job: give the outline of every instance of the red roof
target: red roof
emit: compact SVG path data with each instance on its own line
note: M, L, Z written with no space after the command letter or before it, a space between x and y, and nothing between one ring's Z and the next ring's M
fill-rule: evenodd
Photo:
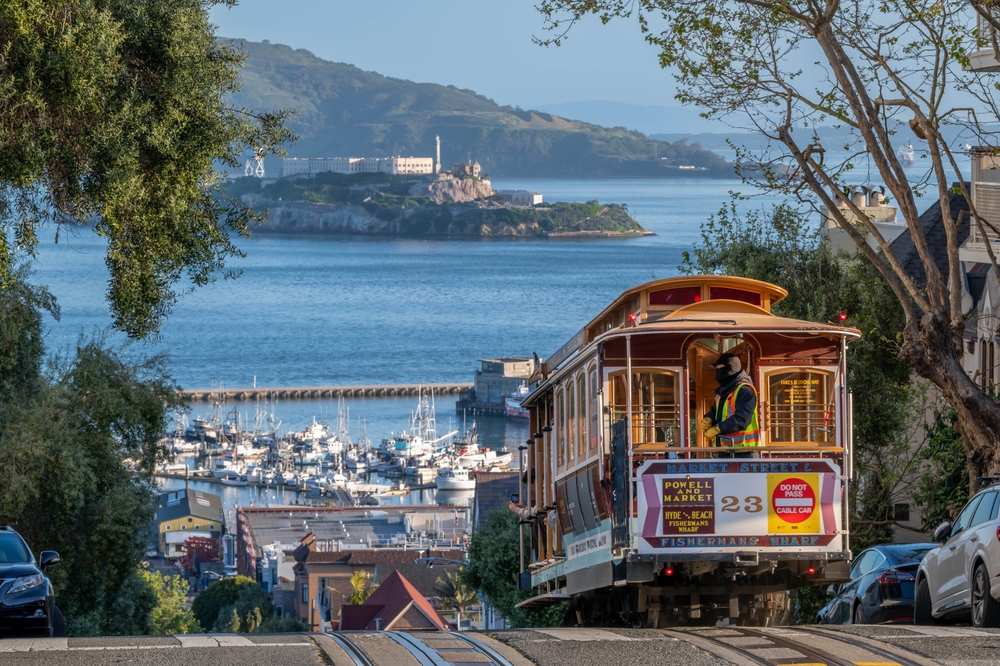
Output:
M376 619L381 619L380 628L386 629L412 605L417 606L434 626L443 631L448 630L449 626L436 610L399 571L394 571L361 606L345 605L341 607L341 630L376 630Z
M364 630L385 607L381 605L371 605L367 603L359 605L345 604L341 606L341 611L340 630Z

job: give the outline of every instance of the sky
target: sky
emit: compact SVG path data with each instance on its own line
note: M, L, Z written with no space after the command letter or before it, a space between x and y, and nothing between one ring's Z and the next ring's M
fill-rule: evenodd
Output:
M220 36L279 43L306 49L324 59L348 63L392 77L469 88L502 104L531 108L582 101L612 101L645 106L677 106L672 78L656 64L656 50L642 40L636 21L618 21L603 27L597 19L576 25L563 46L543 48L534 44L531 37L545 35L543 18L534 8L535 0L263 0L241 0L235 8L216 7L211 14Z

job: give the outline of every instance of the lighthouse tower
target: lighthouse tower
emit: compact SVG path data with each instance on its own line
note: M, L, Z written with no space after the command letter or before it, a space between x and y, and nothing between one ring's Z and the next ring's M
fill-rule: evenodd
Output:
M434 173L439 175L441 168L440 143L440 137L436 135L436 155L434 169Z

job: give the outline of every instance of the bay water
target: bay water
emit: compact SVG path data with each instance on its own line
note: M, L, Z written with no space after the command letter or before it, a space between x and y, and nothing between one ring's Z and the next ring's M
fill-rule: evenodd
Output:
M182 294L157 343L129 343L132 353L168 353L173 375L183 387L258 387L471 381L479 359L504 355L549 356L623 290L649 280L674 276L685 252L701 241L700 226L730 200L730 191L749 191L740 181L692 177L680 179L495 179L495 189L529 189L542 192L546 201L624 203L637 222L657 235L630 239L464 240L259 234L238 243L248 256L229 262L242 275L234 280L223 280ZM55 293L63 313L59 321L46 320L48 349L71 348L81 336L105 332L111 321L105 298L107 283L103 241L86 229L68 235L63 228L57 245L52 234L42 236L33 279ZM365 431L373 442L405 428L416 398L358 399L347 400L353 435ZM316 417L335 422L337 401L307 400L266 405L285 430L300 430ZM525 423L480 417L483 445L514 448L529 436ZM463 415L455 412L453 398L436 398L439 432L462 426ZM775 204L775 197L761 196L737 204L741 210ZM252 418L254 405L227 405ZM208 406L194 403L191 415L207 415ZM122 335L110 333L110 340L124 344Z

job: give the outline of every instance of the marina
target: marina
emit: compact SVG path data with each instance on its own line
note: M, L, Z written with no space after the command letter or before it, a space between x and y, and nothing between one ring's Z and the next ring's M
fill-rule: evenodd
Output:
M339 507L404 505L413 503L467 506L471 502L476 472L504 470L517 464L505 444L507 423L495 418L488 429L495 443L498 430L504 434L497 447L480 444L480 422L463 420L460 428L449 425L445 434L437 434L436 386L419 388L404 428L383 434L376 444L369 436L366 417L352 418L348 399L338 399L336 415L328 426L326 415L314 416L299 431L284 427L273 402L257 403L253 414L241 414L238 407L215 402L211 414L196 417L189 423L186 413L178 414L176 429L161 443L171 457L155 471L160 490L197 489L222 495L224 506L314 506Z

